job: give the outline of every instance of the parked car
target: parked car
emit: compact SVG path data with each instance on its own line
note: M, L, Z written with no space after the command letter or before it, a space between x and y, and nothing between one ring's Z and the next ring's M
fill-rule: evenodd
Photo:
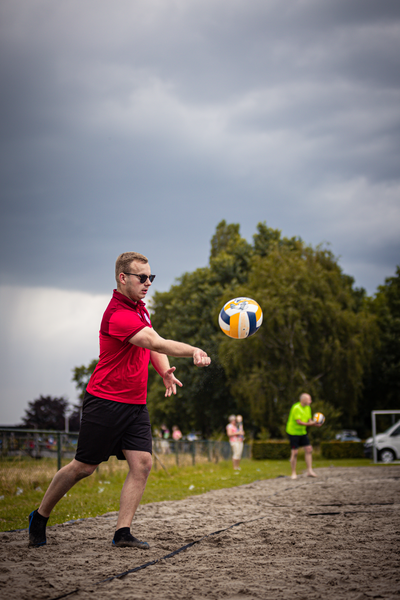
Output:
M376 435L375 437L378 460L387 463L391 462L394 460L400 460L400 421L399 421L390 427L384 432ZM373 437L369 437L364 444L364 453L367 458L372 458L373 454Z
M361 440L357 435L357 431L353 430L344 430L337 434L336 433L335 439L338 441L346 442L351 441L360 442Z

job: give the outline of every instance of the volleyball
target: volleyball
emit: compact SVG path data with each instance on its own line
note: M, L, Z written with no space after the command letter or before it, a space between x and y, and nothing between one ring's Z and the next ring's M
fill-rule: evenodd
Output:
M239 297L231 300L224 305L219 314L219 325L222 331L228 336L235 339L244 339L256 333L259 329L263 320L263 316L262 309L256 301L250 298L244 297Z
M313 415L313 420L318 423L321 424L323 424L325 421L325 417L322 413L318 412Z

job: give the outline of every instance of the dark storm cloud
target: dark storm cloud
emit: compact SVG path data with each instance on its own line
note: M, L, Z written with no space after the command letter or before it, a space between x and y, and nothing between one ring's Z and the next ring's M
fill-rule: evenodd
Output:
M325 243L339 259L343 270L372 295L400 262L400 135L400 1L391 0L112 0L2 0L0 7L0 177L1 185L0 230L0 292L2 341L0 423L18 424L29 401L41 394L76 398L70 371L76 364L86 364L97 356L98 323L114 285L114 260L121 251L136 250L149 256L152 272L158 274L151 290L167 290L178 276L207 264L212 236L220 220L240 224L242 235L251 242L257 223L265 221L288 237L299 236L310 245Z
M238 1L217 0L186 2L78 0L66 2L7 0L0 5L1 35L2 186L1 273L3 283L49 286L105 292L113 285L111 265L121 250L136 249L149 255L158 268L157 284L166 289L180 273L207 264L210 239L220 219L239 223L249 240L260 220L313 244L328 241L345 266L379 263L381 271L358 281L372 292L394 269L398 244L394 224L399 217L399 108L400 6L398 2L352 1ZM381 203L378 225L373 213L374 193ZM25 266L21 282L20 265Z

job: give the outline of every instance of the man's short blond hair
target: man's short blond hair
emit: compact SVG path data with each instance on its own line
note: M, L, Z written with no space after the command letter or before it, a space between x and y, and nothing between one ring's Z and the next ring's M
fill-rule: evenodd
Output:
M136 261L140 262L144 264L148 263L147 257L139 253L135 252L126 252L119 255L116 261L115 270L115 278L118 285L119 283L119 274L121 273L128 272L132 261Z

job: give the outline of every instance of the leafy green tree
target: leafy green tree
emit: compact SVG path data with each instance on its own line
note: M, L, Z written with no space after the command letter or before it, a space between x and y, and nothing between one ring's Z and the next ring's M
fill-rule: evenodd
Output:
M323 406L331 423L320 430L331 436L334 427L353 427L359 423L365 411L362 398L363 379L373 357L372 347L377 343L376 315L363 289L354 289L354 279L343 273L331 252L321 246L314 249L304 244L300 238L283 238L280 231L259 223L251 244L241 237L239 224L228 224L223 220L217 226L212 240L208 266L182 275L168 292L155 292L150 308L153 326L163 337L182 341L205 349L213 360L208 369L195 369L188 359L171 359L171 364L177 367L177 376L183 383L176 396L165 398L163 382L150 366L148 404L153 424L179 425L182 431L199 430L206 436L224 431L228 414L240 412L244 417L247 435L282 436L290 406L304 390L313 396L315 406ZM224 303L237 295L255 298L263 308L264 322L257 335L245 340L232 340L223 334L218 325L218 314ZM93 361L89 366L74 368L74 379L82 397L89 378L98 361Z
M72 381L74 381L77 389L79 393L79 398L82 404L85 393L87 385L92 374L95 368L98 363L98 359L93 359L88 366L82 365L78 367L73 367L73 374Z
M376 315L379 334L379 339L372 349L373 353L370 369L366 372L364 381L365 389L363 396L364 408L364 415L362 435L366 436L371 433L371 410L385 410L398 409L400 405L400 266L397 266L395 276L386 279L384 285L379 286L377 294L371 302L371 312ZM391 424L391 418L387 417L386 427ZM384 422L382 417L381 426Z
M365 292L353 288L353 279L342 272L332 254L327 249L307 247L299 238L286 238L263 223L258 225L252 246L240 236L239 225L228 225L222 220L212 238L209 267L185 274L169 292L155 295L153 307L153 323L161 335L188 342L206 349L213 358L212 366L204 374L192 369L187 362L175 361L185 386L179 393L179 398L164 399L159 381L151 384L149 397L156 422L171 419L185 429L185 424L207 433L222 427L229 412L240 412L244 415L248 430L276 436L281 435L290 407L302 391L308 391L318 402L325 402L337 425L342 414L342 426L351 426L358 422L363 373L371 357L370 349L375 338L374 317L370 313ZM237 296L255 297L264 310L264 324L255 337L239 341L230 339L223 335L217 326L219 310L225 301Z
M240 236L239 230L240 226L236 224L227 225L224 219L218 225L215 233L211 240L211 250L209 264L208 274L212 281L219 286L220 289L226 286L247 281L249 264L253 251L252 247L245 239Z
M400 265L396 270L396 276L386 279L385 286L380 287L380 293L384 295L384 303L386 306L381 308L380 315L381 344L380 353L380 364L382 383L384 390L384 394L382 394L390 408L400 407Z
M282 243L275 241L269 244L267 254L253 256L247 284L225 290L224 301L236 296L249 296L257 300L262 307L264 316L263 326L254 337L240 341L225 339L219 346L219 357L230 383L231 392L240 399L239 406L250 406L252 419L259 426L267 427L273 435L279 435L281 425L286 419L291 405L303 391L309 392L315 400L324 400L343 413L343 421L348 427L357 421L364 369L370 357L368 351L374 337L374 320L366 308L361 307L359 295L352 287L352 278L343 275L330 251L321 248L313 249L294 239Z
M218 350L221 334L214 309L221 304L221 297L227 285L236 284L246 281L253 247L239 234L239 225L228 225L221 220L211 241L210 266L185 274L178 279L178 283L167 292L155 293L151 306L153 327L164 337L178 340L203 348L212 358L212 364L206 369L196 369L188 359L171 359L170 363L177 367L177 376L184 385L175 397L165 398L161 379L151 371L148 401L150 414L154 423L166 422L170 427L174 424L179 425L183 432L193 429L200 430L206 437L217 431L223 431L228 414L234 411L237 405L229 390L226 380L225 372L218 359Z
M57 430L63 431L65 428L65 414L68 402L64 397L56 398L49 396L45 397L41 395L38 399L28 402L28 407L25 411L25 415L23 418L23 423L24 427L32 429Z
M289 249L297 249L299 241L301 244L301 239L296 237L290 238L282 237L280 230L267 227L266 222L257 224L257 233L253 235L254 247L254 253L261 257L267 256L271 250L277 247L285 247Z
M192 273L186 273L181 277L179 285L173 286L169 292L155 293L152 304L152 322L154 327L163 337L182 341L205 349L213 359L211 365L206 369L195 368L191 360L170 358L170 362L177 367L176 375L182 382L184 387L178 389L177 395L170 398L164 398L165 389L160 377L151 369L150 373L148 401L150 414L153 422L159 424L164 421L170 426L177 424L185 433L194 428L208 434L221 427L227 410L232 410L233 403L226 385L225 374L218 361L218 337L220 333L213 314L214 307L223 291L216 274L211 278L209 269L199 269Z
M78 392L79 403L73 406L73 411L69 418L69 427L70 431L79 431L80 427L82 405L87 385L92 374L98 362L98 359L93 359L87 366L83 365L73 368L73 374L72 381L74 381Z

